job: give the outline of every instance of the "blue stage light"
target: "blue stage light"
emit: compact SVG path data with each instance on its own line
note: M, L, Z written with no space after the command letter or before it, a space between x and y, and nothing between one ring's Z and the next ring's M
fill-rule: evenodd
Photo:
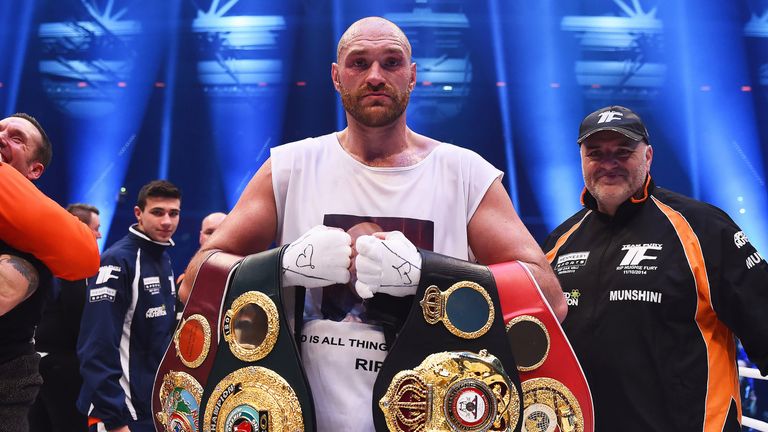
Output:
M519 209L519 194L517 184L517 173L515 163L515 158L512 135L513 134L510 109L510 105L506 85L497 85L498 100L502 123L503 137L503 142L506 159L506 170L505 175L511 199L515 208ZM499 21L500 14L497 0L491 0L489 4L489 8L495 65L497 83L507 83L507 67L504 54L501 24Z
M666 121L673 125L679 125L680 134L673 137L680 142L675 148L690 161L687 166L697 197L723 209L739 224L755 246L764 251L768 244L768 203L763 153L757 127L755 93L742 91L742 87L750 82L750 74L743 36L760 37L760 20L754 17L751 21L743 23L721 18L729 15L730 5L717 2L685 2L685 4L669 9L670 19L674 20L676 31L673 43L682 55L669 57L670 70L680 74L676 78L681 84L679 91L682 96L669 101L665 113ZM710 22L706 33L688 25L689 22Z
M101 213L102 232L109 233L119 195L118 191L124 181L158 67L164 44L151 38L158 25L157 16L168 12L162 7L148 8L130 7L128 2L109 0L102 2L81 0L79 9L72 11L76 18L70 21L46 22L39 25L38 34L41 51L39 66L44 91L57 108L67 116L67 151L60 156L68 162L70 177L68 202L85 202L97 206ZM102 247L106 241L106 236L99 241ZM136 66L140 58L141 67Z
M561 21L561 28L565 31L574 33L578 39L581 50L580 59L576 62L575 73L578 83L584 90L585 96L596 99L613 98L649 100L656 96L661 86L664 85L667 68L665 64L656 61L663 46L663 24L656 16L657 8L652 6L647 12L638 0L634 0L631 8L622 0L614 0L616 8L607 8L605 14L588 16L578 15L564 16Z
M210 115L214 130L212 148L217 157L229 207L233 207L249 180L269 155L269 148L280 141L286 92L286 63L288 58L286 48L287 26L285 18L279 15L227 15L239 0L232 0L223 5L214 0L208 10L198 9L197 16L192 24L192 30L197 36L201 57L197 64L198 78L208 98Z
M157 178L162 179L167 179L170 165L171 141L171 132L173 125L174 113L174 96L178 55L178 27L169 25L167 33L169 41L165 72L163 106L162 121L160 143L160 155L158 163L158 173ZM178 22L180 8L182 0L167 0L170 14L168 18L172 22Z
M466 41L470 26L466 15L459 11L434 11L427 2L417 2L416 6L409 12L386 13L384 17L397 24L409 38L414 56L412 60L417 64L417 85L414 89L407 113L409 125L415 130L428 134L432 125L441 124L457 117L465 105L472 82L472 66Z
M26 55L30 31L35 5L35 1L27 1L23 2L3 2L0 6L0 24L10 34L0 35L0 52L6 53L0 59L0 86L3 90L0 94L0 102L2 102L3 116L9 115L19 110L17 106L17 101L24 61Z
M504 28L506 51L499 59L504 62L510 76L503 80L510 83L510 116L514 129L519 165L525 169L520 174L525 175L532 191L531 198L538 209L539 220L528 220L541 224L547 232L553 229L580 208L579 198L583 183L581 178L578 146L576 142L577 128L582 116L580 89L573 84L571 68L574 54L564 55L570 36L556 31L560 20L559 9L553 6L552 2L540 2L533 4L507 3L505 8L498 13L505 18L508 27ZM500 87L500 92L507 91Z

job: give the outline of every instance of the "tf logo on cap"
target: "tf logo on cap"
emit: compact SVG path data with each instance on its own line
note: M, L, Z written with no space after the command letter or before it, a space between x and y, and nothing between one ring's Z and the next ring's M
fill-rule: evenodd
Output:
M593 134L605 130L611 130L622 134L635 141L642 141L649 142L647 129L638 115L626 107L615 105L599 109L586 116L580 125L578 143L582 144L584 140Z

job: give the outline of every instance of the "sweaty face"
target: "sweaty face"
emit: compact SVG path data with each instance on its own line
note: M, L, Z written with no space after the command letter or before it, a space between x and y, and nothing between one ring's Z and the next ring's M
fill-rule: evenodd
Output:
M0 156L3 162L7 163L12 166L30 180L34 180L40 177L44 169L43 165L35 160L37 150L42 144L42 136L32 123L24 119L16 117L11 117L0 120Z
M177 198L153 197L148 197L143 212L138 206L134 208L135 215L137 219L140 230L153 240L159 242L168 242L176 230L179 222L180 208L180 200Z
M615 213L616 208L632 196L639 193L643 187L652 159L652 148L647 144L634 142L623 135L612 131L603 131L590 136L581 146L582 169L586 189L596 198L600 210L611 215Z
M334 78L345 109L353 119L368 127L379 127L391 124L402 116L408 104L411 91L415 83L415 65L410 62L410 55L401 35L385 28L362 29L348 40L346 45L340 50L339 63L334 65Z

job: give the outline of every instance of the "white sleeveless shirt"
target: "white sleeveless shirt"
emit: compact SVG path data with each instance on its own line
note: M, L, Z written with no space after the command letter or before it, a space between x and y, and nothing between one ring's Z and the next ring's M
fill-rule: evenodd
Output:
M274 147L271 151L272 177L278 220L278 245L288 244L316 225L322 224L348 229L358 223L367 222L383 231L400 230L418 247L466 260L472 257L467 238L467 225L492 182L504 174L474 152L446 143L440 143L421 161L408 167L370 167L359 162L343 149L336 133ZM325 319L323 308L323 293L327 288L307 289L304 314L305 322L302 332L302 356L315 403L319 431L373 431L371 407L372 389L378 370L388 351L380 327L360 321L361 304L352 306L343 322Z

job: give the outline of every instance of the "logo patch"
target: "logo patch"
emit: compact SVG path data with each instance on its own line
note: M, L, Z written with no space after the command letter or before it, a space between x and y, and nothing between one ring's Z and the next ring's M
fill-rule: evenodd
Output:
M160 288L160 279L157 275L152 277L147 277L143 278L144 290L148 292L152 295L159 294Z
M494 419L497 411L496 398L488 386L482 381L471 379L466 379L454 383L446 392L444 403L444 414L454 430L478 431L487 429Z
M577 270L586 265L590 252L588 251L584 251L580 252L576 252L565 254L559 257L558 258L554 269L556 273L560 275L565 274L573 273Z
M225 431L234 431L238 432L243 431L254 432L259 431L268 431L270 422L269 419L269 412L265 410L261 411L247 404L243 404L234 408L228 415L225 421Z
M651 243L645 243L643 244L631 244L623 245L621 250L627 252L615 270L621 271L625 274L630 274L645 275L649 271L654 271L658 269L658 266L648 265L641 265L645 261L651 261L656 260L658 256L651 254L651 251L662 251L663 244Z
M112 273L119 273L122 269L118 266L111 265L107 265L99 268L99 272L95 284L97 285L102 284L106 282L111 279L118 279L120 275L116 275Z
M579 304L579 299L581 295L580 291L577 289L573 289L569 292L564 292L564 295L568 306L578 306Z
M763 259L759 253L755 252L746 259L746 263L747 269L750 269L761 262Z
M116 294L116 290L108 287L104 287L100 288L95 288L90 290L89 298L89 302L93 303L105 300L112 302L114 302Z
M155 307L148 309L145 315L145 317L149 319L164 316L168 315L167 314L165 305L160 305L162 306Z
M598 124L603 123L608 123L614 120L621 120L623 117L623 113L616 111L605 111L601 113L600 112L599 117Z
M609 301L635 301L655 303L662 303L662 293L653 291L635 290L612 290L609 294Z
M734 242L738 249L744 246L749 243L749 240L743 231L740 231L734 234Z

